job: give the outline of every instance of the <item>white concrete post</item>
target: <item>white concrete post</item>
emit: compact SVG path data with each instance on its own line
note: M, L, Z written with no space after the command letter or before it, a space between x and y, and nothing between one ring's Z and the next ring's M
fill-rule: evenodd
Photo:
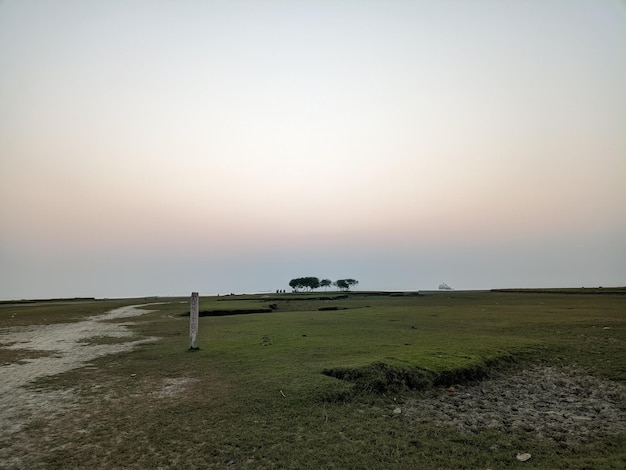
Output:
M190 316L190 349L198 349L197 344L198 321L199 309L199 298L197 292L193 292L191 295Z

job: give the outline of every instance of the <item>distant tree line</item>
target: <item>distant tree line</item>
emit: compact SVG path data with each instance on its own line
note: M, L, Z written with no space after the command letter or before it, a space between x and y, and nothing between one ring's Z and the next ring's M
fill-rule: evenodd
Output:
M339 290L344 291L348 291L359 283L356 279L340 279L336 281L332 281L329 279L323 279L321 280L317 277L309 276L307 277L301 277L290 280L289 285L296 292L303 290L311 291L318 288L323 287L326 289L330 286L334 286Z

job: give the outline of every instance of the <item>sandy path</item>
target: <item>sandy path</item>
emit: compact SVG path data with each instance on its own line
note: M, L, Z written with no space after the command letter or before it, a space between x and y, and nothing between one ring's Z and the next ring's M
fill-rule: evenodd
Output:
M55 375L84 366L97 357L131 350L137 346L157 339L147 338L115 344L85 344L86 340L97 337L132 337L133 333L128 327L131 323L114 323L107 320L130 318L152 312L140 308L154 303L119 308L102 315L94 316L81 321L72 323L6 328L0 330L0 346L9 349L23 349L50 352L48 356L28 359L21 363L2 365L0 369L0 437L19 431L29 419L37 415L42 417L71 405L73 394L72 390L58 391L40 390L26 387L39 378Z

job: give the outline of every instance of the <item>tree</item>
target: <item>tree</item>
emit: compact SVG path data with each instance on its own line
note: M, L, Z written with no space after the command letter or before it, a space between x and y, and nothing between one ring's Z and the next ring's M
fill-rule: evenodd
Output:
M329 279L322 279L320 282L320 287L324 287L325 289L326 290L328 286L330 286L333 284L331 280Z
M320 287L320 282L319 278L315 277L308 277L304 279L306 279L306 283L309 290L313 290L316 289Z
M298 290L303 289L307 289L310 291L319 287L320 287L320 280L316 277L311 276L307 277L302 277L293 279L289 282L289 286L297 292Z
M354 279L340 279L333 283L340 290L345 291L349 291L351 287L358 285L358 281Z
M299 282L300 278L296 278L289 281L289 286L295 291L297 291L299 287Z

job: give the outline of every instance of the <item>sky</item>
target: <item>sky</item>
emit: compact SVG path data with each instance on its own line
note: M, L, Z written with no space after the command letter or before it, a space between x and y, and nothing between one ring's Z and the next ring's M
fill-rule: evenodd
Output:
M306 276L332 279L353 278L366 290L429 290L444 282L454 288L626 286L626 2L619 0L293 0L163 1L0 0L0 299L206 294L286 290L290 279Z

